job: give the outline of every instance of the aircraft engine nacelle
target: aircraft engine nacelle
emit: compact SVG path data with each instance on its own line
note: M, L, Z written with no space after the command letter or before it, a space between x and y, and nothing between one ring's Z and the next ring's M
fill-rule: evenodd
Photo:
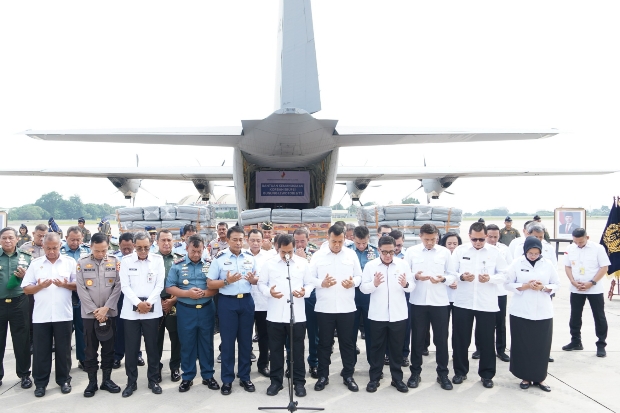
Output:
M204 201L209 201L210 197L213 192L213 187L212 183L205 179L193 179L192 181L195 187L201 196L203 202Z
M125 197L125 199L134 199L139 189L141 184L141 180L139 179L118 178L114 177L107 177L112 183Z
M352 202L359 201L361 195L368 187L371 180L366 178L359 178L354 181L347 181L346 184L347 192L351 197Z
M439 199L440 194L450 187L457 178L453 177L447 177L439 179L422 179L422 185L427 196L432 199Z

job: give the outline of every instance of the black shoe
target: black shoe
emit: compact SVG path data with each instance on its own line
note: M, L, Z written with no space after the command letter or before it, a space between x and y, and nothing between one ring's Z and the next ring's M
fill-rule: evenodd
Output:
M554 359L551 357L549 357L548 361L550 362L554 362Z
M133 393L133 392L137 390L137 383L128 384L130 383L128 383L126 387L123 391L122 393L122 397L125 398L130 397Z
M295 384L294 387L295 395L298 397L305 397L307 393L306 392L305 386L302 384Z
M257 343L259 341L259 337L258 334L256 335L254 335L252 341L252 342Z
M522 381L520 384L520 388L526 390L524 389L528 389L531 385L531 382L527 381Z
M149 382L148 386L149 390L150 388L154 394L160 394L162 393L162 389L157 382Z
M401 380L398 381L392 380L391 385L392 386L396 388L399 392L403 393L407 393L409 389L408 388L406 384Z
M84 366L82 361L78 360L77 367L82 370L84 371Z
M256 356L253 352L253 350L250 355L250 360L251 362L255 362L257 361L257 357Z
M255 387L253 383L249 380L245 381L241 380L239 382L240 386L244 388L245 391L250 392L255 392Z
M31 379L30 376L25 376L21 378L21 388L26 389L31 388L33 384ZM1 379L0 381L0 386L1 384Z
M329 379L324 377L320 377L322 378L319 378L314 387L314 390L317 391L322 391L329 383Z
M367 385L366 389L367 391L372 393L376 392L378 387L380 386L380 382L378 381L370 381Z
M96 380L96 373L90 373L89 376L92 374L95 380L93 381L89 381L89 382L86 388L83 393L84 397L93 397L98 389L98 384Z
M71 383L63 383L65 384L61 385L61 393L64 394L68 394L71 392L72 388L70 384Z
M114 369L119 369L121 366L121 361L119 360L114 360L112 367Z
M216 358L217 363L221 363L222 362L221 357L221 353L219 353L217 359Z
M510 361L510 357L504 353L498 353L497 356L500 360L504 362L508 362Z
M410 362L408 358L409 357L403 357L403 360L401 364L402 367L409 367L410 363Z
M311 377L315 379L318 379L318 367L314 366L310 366L308 371Z
M343 378L343 382L347 387L350 391L354 392L358 392L359 388L354 379L352 378L354 377L349 377L347 378Z
M464 381L467 380L467 376L465 375L461 376L459 375L455 375L452 379L452 383L455 384L460 384Z
M45 387L37 387L34 392L35 397L42 397L45 395L46 391Z
M259 368L258 370L259 374L260 374L265 377L270 377L270 369L266 367L264 368Z
M472 355L472 359L480 359L480 353L477 349Z
M385 356L384 361L384 365L389 365L390 361L388 356Z
M442 389L447 390L452 390L453 388L453 386L447 375L442 375L444 376L439 376L437 377L437 381L440 385Z
M145 366L145 362L143 358L141 357L143 356L138 356L137 363L138 366Z
M356 345L356 354L358 354L358 356L361 352L359 346Z
M577 343L574 343L572 342L562 347L562 350L567 351L579 350L583 350L583 346L581 342Z
M481 378L482 383L485 388L493 388L494 384L492 380L493 379L489 379Z
M104 375L102 383L99 388L100 390L104 390L109 392L112 393L120 393L121 389L118 385L112 381L109 377L106 380L105 372Z
M606 357L606 351L604 347L597 347L597 349L596 356L599 357L603 358Z
M220 388L219 384L218 383L215 378L212 378L208 379L204 379L202 380L202 384L208 386L209 389L214 390L219 390Z
M193 385L193 381L191 380L183 380L179 386L179 392L185 392L189 391L191 386Z
M430 354L428 349L425 349L422 353L423 356L429 356L429 354Z
M362 340L365 340L366 336L364 331L361 331L360 335Z
M420 375L413 375L408 379L407 384L407 386L410 388L417 388L421 380L421 379Z
M283 386L279 384L275 383L272 383L268 388L266 394L269 396L274 396L278 394L280 390L284 389L283 388Z
M539 383L537 384L540 389L546 392L550 392L551 390L550 386L546 385L544 385Z
M232 383L223 383L220 391L222 395L230 395L232 391Z
M179 382L177 381L181 380L181 374L178 368L174 369L173 369L171 373L171 380L174 382Z

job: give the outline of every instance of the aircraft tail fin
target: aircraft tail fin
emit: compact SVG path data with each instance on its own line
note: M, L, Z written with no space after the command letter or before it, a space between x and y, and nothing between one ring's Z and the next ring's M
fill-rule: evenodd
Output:
M276 91L276 110L294 107L312 113L318 112L321 108L317 66L312 17L310 0L281 0L280 9L280 17L278 37L278 45Z

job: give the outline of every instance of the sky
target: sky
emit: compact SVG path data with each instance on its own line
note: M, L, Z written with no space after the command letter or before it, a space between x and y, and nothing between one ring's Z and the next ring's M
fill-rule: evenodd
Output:
M341 166L422 166L424 161L432 167L619 169L617 118L620 107L620 61L616 55L619 32L616 1L520 1L424 1L314 0L312 4L322 108L314 117L339 120L340 126L402 126L442 129L559 129L557 137L534 141L365 147L340 149ZM232 165L232 149L182 146L46 142L30 139L19 132L29 129L90 129L154 127L237 126L241 119L263 119L273 112L279 2L275 0L219 1L107 1L24 1L0 3L0 139L3 154L0 168L69 166L74 167L134 166L139 153L140 166ZM455 196L445 194L433 204L460 207L469 212L498 207L525 212L562 207L600 208L620 193L617 174L593 177L461 178L450 187ZM55 190L67 197L78 193L84 202L124 205L128 204L107 179L1 177L0 208L32 203L44 193ZM144 180L143 187L153 194L138 192L135 205L156 205L179 200L196 191L190 182ZM419 181L379 182L363 194L362 202L397 203L419 186ZM331 203L339 201L345 188L337 186ZM216 197L233 190L225 186L215 188ZM425 199L421 189L413 195Z

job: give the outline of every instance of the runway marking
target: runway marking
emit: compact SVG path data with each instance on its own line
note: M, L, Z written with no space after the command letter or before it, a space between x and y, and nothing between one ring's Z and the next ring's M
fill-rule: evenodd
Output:
M618 413L595 399L577 389L550 373L548 373L548 375L554 378L568 387L572 389L591 400L610 411L614 413Z

